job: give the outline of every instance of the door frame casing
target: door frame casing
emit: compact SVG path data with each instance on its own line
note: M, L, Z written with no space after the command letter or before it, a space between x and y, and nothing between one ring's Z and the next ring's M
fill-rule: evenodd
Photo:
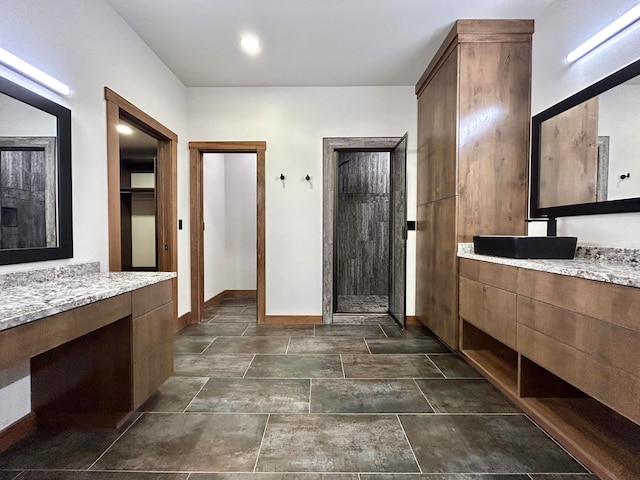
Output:
M117 126L122 117L146 133L158 140L156 192L157 198L157 263L158 271L178 272L177 236L177 151L178 135L143 111L107 87L104 87L104 97L106 102L108 187L109 264L109 271L122 271L121 248L120 163L120 144ZM179 329L177 317L177 294L178 284L177 277L172 280L173 287L175 330Z
M346 150L357 151L391 151L403 137L324 137L323 142L323 280L322 303L322 314L323 324L332 324L334 313L334 265L336 261L335 256L335 235L337 188L337 162L338 152Z
M266 141L227 141L225 142L189 142L190 160L190 217L191 251L191 323L199 323L202 318L204 302L204 236L203 207L203 154L208 153L256 153L256 201L257 217L256 221L257 247L256 257L257 267L256 273L257 293L257 323L264 323L266 319L266 289L265 250L266 246L265 237L265 173Z

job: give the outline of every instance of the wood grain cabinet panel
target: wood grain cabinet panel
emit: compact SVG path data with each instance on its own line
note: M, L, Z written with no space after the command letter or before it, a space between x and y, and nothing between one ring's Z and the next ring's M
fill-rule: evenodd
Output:
M618 368L595 357L583 352L521 324L517 324L518 348L520 354L534 361L548 370L634 422L640 423L640 379L626 371Z
M590 316L640 333L640 316L638 312L640 308L640 289L590 280L525 269L518 269L518 294L585 315Z
M132 294L132 317L135 318L145 314L163 305L172 301L173 289L171 280L167 280L162 282L150 285L133 291Z
M173 372L172 330L173 318L173 303L170 302L157 309L132 320L132 354L133 408L136 409L142 405Z
M470 241L476 234L508 234L523 235L525 230L530 110L531 43L533 20L457 20L416 86L418 101L418 206L433 203L433 223L417 232L417 258L427 257L433 259L419 266L416 279L417 295L426 294L426 300L418 300L417 318L455 350L459 347L457 243Z
M516 294L494 287L461 277L460 282L459 313L461 318L474 325L504 344L515 349L516 345Z
M516 292L517 273L517 269L510 266L461 258L459 262L460 272L460 276L462 277L509 291Z

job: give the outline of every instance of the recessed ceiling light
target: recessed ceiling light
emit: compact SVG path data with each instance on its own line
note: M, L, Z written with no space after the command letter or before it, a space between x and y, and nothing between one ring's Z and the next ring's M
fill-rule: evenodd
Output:
M260 41L254 36L250 35L245 35L240 38L240 43L243 49L248 53L253 54L257 53L261 49L261 45Z
M118 124L116 128L119 133L127 135L131 135L133 133L133 129L127 125L123 124Z

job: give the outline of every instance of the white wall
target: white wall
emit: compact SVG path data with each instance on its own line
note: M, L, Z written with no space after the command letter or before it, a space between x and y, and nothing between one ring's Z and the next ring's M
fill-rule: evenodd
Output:
M225 169L224 154L204 154L203 159L203 220L205 224L203 249L204 253L204 301L209 300L226 289L224 275L226 266L225 257L225 218L226 214L225 183Z
M257 211L256 201L257 195L256 181L257 173L257 154L225 154L225 246L226 258L225 281L227 290L257 290L257 233L256 229Z
M409 131L408 168L408 219L415 219L416 191L416 144L417 104L413 87L315 87L303 88L189 88L187 92L188 127L190 140L215 141L266 141L266 309L268 315L321 315L322 289L322 137L369 137L400 136ZM408 247L407 292L407 313L413 316L415 308L415 235L411 231ZM278 179L281 172L287 177L284 184ZM308 174L313 178L311 184L303 179Z
M567 64L565 60L567 53L635 5L638 0L555 0L536 20L533 45L532 114L536 114L640 58L640 23L634 24L614 39L572 64ZM576 235L579 242L603 246L640 248L640 213L630 213L566 218L558 220L558 235ZM531 226L529 232L538 231L542 225Z
M632 84L628 85L622 85L599 95L598 130L598 136L609 136L610 140L608 190L608 200L636 197L640 197L640 84ZM633 172L630 178L620 179L621 175Z
M203 186L205 231L204 232L204 287L205 301L226 290L256 290L256 154L204 154L203 159Z
M74 258L70 260L0 267L0 272L31 269L48 265L87 261L100 261L103 269L108 269L106 115L103 87L109 87L178 134L179 138L178 193L178 211L181 218L188 219L188 160L185 105L186 89L169 70L114 11L102 0L3 0L0 4L0 46L38 67L71 87L72 96L63 98L24 79L10 70L0 67L0 75L10 78L46 97L71 109L72 113L72 143ZM21 365L9 372L1 372L5 379L0 379L0 430L30 411L28 367ZM183 247L179 252L179 289L178 307L180 315L189 310L189 248ZM179 245L189 245L187 220L186 226L179 234ZM9 382L7 376L18 380Z

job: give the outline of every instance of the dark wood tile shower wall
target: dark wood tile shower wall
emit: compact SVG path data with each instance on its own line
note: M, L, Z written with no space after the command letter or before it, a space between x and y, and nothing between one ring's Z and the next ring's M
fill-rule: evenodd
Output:
M336 254L337 276L336 281L337 295L388 295L389 219L390 183L389 174L390 152L339 152L338 161L337 187L336 230Z

